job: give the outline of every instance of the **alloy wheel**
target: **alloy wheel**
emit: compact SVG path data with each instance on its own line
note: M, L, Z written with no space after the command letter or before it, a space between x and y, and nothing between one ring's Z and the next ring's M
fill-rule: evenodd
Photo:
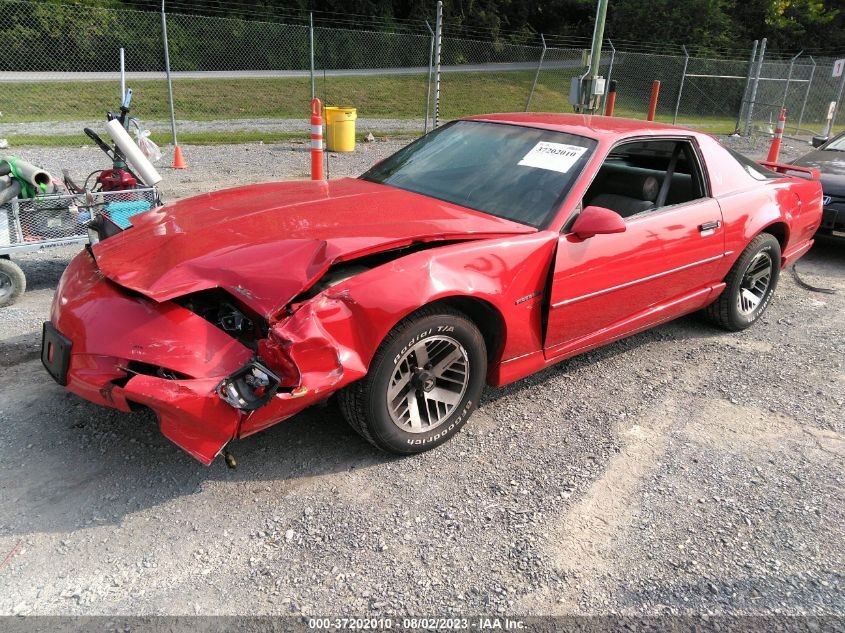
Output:
M765 297L771 284L773 265L771 257L767 251L761 251L754 256L742 278L737 299L737 306L740 313L747 317L753 314Z
M419 341L404 353L396 364L388 386L386 397L388 410L392 421L402 430L412 433L422 433L430 431L445 422L461 401L467 389L470 367L468 353L457 340L446 336L433 336Z

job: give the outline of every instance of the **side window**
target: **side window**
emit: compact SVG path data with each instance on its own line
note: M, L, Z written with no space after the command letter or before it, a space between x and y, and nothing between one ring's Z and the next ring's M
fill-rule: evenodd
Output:
M683 204L706 196L706 188L696 152L689 140L658 140L635 141L615 147L604 162L583 200L583 206L593 205L608 208L618 213L624 218L634 217L673 205Z

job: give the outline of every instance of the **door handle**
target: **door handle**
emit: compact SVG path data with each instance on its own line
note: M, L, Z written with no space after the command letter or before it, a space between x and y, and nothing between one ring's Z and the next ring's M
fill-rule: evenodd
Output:
M721 222L717 220L715 221L711 221L703 223L699 226L699 229L702 234L709 231L710 232L714 231L721 226Z

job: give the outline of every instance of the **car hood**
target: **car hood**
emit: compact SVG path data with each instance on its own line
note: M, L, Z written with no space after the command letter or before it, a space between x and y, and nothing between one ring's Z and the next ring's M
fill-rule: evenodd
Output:
M221 287L267 318L284 308L290 300L316 282L333 263L422 241L476 239L534 232L534 228L417 194L361 180L351 178L328 182L320 181L269 183L228 189L175 202L132 218L132 228L92 246L100 272L112 281L160 302L205 289Z
M832 150L815 150L793 161L795 165L814 168L821 172L821 181L825 195L845 197L845 152Z

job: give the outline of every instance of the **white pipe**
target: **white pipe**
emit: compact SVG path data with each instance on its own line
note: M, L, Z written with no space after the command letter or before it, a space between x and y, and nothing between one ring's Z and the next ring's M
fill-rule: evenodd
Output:
M155 168L144 155L117 119L112 119L106 125L107 131L118 147L128 163L146 186L153 186L162 180L162 178Z
M18 178L28 183L40 191L44 190L52 181L50 174L26 161L15 158L8 158L1 161L0 174L4 174L11 173L11 167L14 163L14 168Z

